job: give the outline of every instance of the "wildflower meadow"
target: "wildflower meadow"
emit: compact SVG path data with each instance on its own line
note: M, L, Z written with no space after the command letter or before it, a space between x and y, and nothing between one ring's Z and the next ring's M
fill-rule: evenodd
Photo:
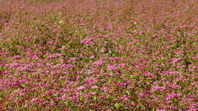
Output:
M0 111L198 111L198 0L0 0Z

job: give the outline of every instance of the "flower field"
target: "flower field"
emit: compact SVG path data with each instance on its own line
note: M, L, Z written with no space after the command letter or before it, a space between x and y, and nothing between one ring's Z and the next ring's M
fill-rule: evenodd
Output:
M0 111L198 111L198 0L0 0Z

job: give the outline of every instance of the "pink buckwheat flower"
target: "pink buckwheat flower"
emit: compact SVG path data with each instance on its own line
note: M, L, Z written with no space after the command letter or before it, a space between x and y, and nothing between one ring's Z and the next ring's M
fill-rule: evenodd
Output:
M173 58L173 60L172 60L174 64L181 60L181 58Z
M86 88L83 86L81 86L77 88L77 90L81 90Z
M134 106L135 106L135 104L132 100L131 105Z
M93 89L98 89L98 86L94 86L90 87Z
M76 58L74 57L72 58L71 58L66 62L71 62L76 60Z
M112 65L108 64L107 67L107 69L111 71L119 69L114 65Z
M83 39L81 42L81 44L91 44L91 45L95 43L93 41L95 40L92 38L89 39Z
M101 59L99 60L94 62L93 64L97 66L101 66L103 64L103 60Z

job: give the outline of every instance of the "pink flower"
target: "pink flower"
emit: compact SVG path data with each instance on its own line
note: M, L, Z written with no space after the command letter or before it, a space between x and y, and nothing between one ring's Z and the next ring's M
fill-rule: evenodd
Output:
M11 63L13 64L9 65L9 69L12 69L21 65L18 63Z
M14 59L18 59L22 57L19 55L14 56L12 58Z
M97 66L101 66L103 64L103 60L101 59L99 60L94 62L93 64Z
M90 56L90 60L91 59L95 58L95 56Z
M166 111L168 110L158 109L156 110L159 111Z
M180 58L173 58L173 62L174 64L182 59Z
M182 95L179 93L171 92L173 93L167 94L166 99L166 100L170 100L174 98L178 98Z
M169 73L170 75L174 75L175 74L176 75L180 73L177 71L170 71Z
M98 86L94 86L90 87L93 89L98 89Z
M81 86L77 88L77 90L81 90L86 88L83 86Z
M107 69L111 71L119 69L114 65L112 65L108 64L107 67Z
M95 43L93 41L95 40L92 38L89 39L83 39L81 42L81 44L91 44L91 45Z
M146 71L142 74L145 76L149 77L153 77L155 76L151 73L152 72Z
M132 100L131 105L134 106L135 106L135 104Z
M72 58L71 58L66 62L71 62L76 60L76 58L74 57Z
M56 93L56 91L52 89L48 90L50 91L47 91L48 94L52 94Z
M26 67L19 67L16 69L20 72L27 71L31 71Z
M63 54L59 53L52 53L54 54L49 54L47 58L48 59L54 58L58 58L63 56Z
M43 103L42 102L44 101L42 99L36 98L34 99L32 99L31 102Z
M151 89L153 92L158 91L164 91L166 88L163 86L158 86L158 84L155 84L155 85L151 87Z
M129 100L130 96L124 96L123 98L122 96L122 101L125 102L125 101Z

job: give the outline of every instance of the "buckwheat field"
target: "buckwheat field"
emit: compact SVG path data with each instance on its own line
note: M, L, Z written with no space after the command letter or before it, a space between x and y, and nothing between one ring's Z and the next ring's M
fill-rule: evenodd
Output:
M198 111L198 0L0 0L0 111Z

